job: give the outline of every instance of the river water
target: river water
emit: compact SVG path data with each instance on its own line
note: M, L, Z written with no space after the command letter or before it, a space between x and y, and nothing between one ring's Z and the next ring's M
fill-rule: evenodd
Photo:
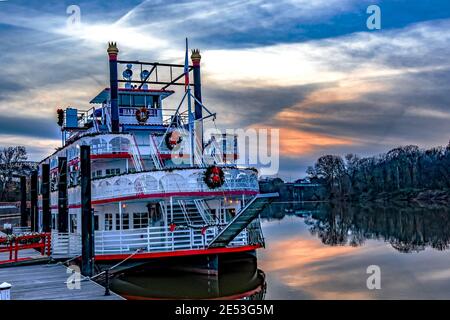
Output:
M263 214L262 226L266 241L266 248L258 250L256 263L241 262L222 269L218 277L211 277L168 271L126 275L115 280L112 288L132 298L169 298L286 299L450 299L450 213L449 208L438 206L400 205L382 206L378 205L350 206L315 203L276 203L267 208Z
M267 286L266 298L272 299L450 299L450 213L448 208L437 206L422 207L417 205L379 206L338 206L311 204L275 205L266 212L267 218L263 224L267 247L259 252L258 267L265 271ZM368 266L379 266L381 289L368 289L367 280L373 273L367 274ZM372 277L368 284L374 284Z

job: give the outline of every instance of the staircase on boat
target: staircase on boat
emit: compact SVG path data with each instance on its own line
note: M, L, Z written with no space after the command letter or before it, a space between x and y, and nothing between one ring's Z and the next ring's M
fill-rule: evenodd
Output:
M249 202L243 209L239 211L233 219L225 228L220 231L217 235L209 244L208 248L223 247L227 246L230 242L258 216L265 207L267 205L273 201L277 196L278 198L278 193L272 193L268 194L262 194L258 195Z
M173 203L173 212L172 223L179 225L186 225L201 227L208 223L198 209L196 203L197 200L179 200Z

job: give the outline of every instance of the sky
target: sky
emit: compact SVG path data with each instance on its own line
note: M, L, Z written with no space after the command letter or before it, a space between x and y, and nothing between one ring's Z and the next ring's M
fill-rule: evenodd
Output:
M305 169L321 155L356 153L362 156L375 155L401 145L415 144L423 148L447 144L450 138L450 60L450 2L443 0L416 1L404 0L334 0L226 1L220 0L174 1L142 0L112 1L0 0L0 64L3 75L0 79L0 146L26 145L31 160L39 160L60 146L60 133L56 123L56 109L69 106L88 110L90 99L108 84L107 41L117 41L121 58L134 60L184 63L184 39L188 37L191 48L200 48L202 56L203 103L218 114L217 124L221 128L267 128L280 129L280 169L278 176L286 180L292 180L305 175ZM381 9L381 30L368 30L366 22L369 17L367 7L375 4ZM77 5L80 9L80 23L75 26L67 22L74 18L69 5ZM174 107L178 100L167 101Z

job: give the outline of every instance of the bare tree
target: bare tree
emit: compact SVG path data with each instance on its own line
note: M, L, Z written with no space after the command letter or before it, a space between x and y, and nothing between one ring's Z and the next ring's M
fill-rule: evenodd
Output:
M0 191L1 189L0 198L3 202L7 194L12 189L14 185L13 180L14 177L23 173L27 166L24 162L27 158L27 152L25 146L17 146L13 147L7 147L3 148L0 152Z

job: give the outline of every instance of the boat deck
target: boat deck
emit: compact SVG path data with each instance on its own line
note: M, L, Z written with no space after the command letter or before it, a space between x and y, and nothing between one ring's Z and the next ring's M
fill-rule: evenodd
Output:
M104 295L105 289L98 284L90 280L81 280L79 289L69 289L66 283L70 274L65 266L58 264L40 264L42 265L15 266L17 267L0 268L0 283L7 282L12 285L11 292L11 300L125 300L113 292L108 296Z

